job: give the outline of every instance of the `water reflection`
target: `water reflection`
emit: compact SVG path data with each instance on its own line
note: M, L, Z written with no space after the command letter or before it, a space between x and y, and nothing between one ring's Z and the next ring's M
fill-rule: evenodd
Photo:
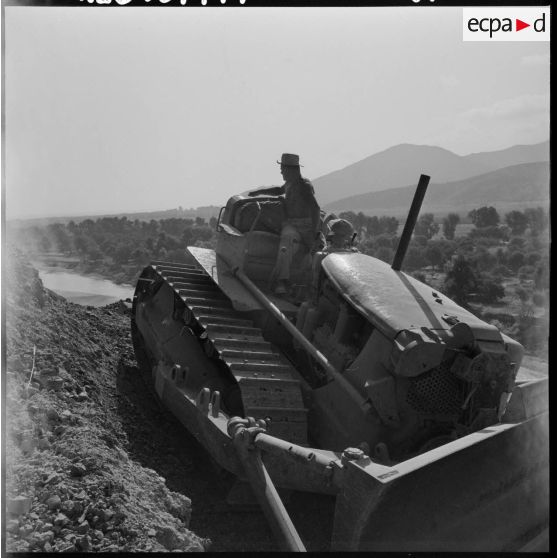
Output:
M131 298L133 295L133 287L130 285L119 285L109 280L100 277L80 275L80 274L57 268L48 268L44 267L39 270L39 275L45 287L63 296L69 301L83 305L98 306L109 304L121 299Z

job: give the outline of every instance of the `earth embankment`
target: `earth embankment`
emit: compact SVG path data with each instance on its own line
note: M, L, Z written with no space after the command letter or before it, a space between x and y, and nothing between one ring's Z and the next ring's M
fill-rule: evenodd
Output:
M21 254L10 250L5 260L5 365L3 369L5 395L6 551L11 552L45 551L49 552L222 551L271 551L280 550L259 508L253 505L227 505L227 495L235 480L216 467L196 440L159 404L137 370L131 342L129 309L121 302L98 308L74 304L44 287L36 271ZM309 549L327 551L334 503L328 498L294 493L287 506Z

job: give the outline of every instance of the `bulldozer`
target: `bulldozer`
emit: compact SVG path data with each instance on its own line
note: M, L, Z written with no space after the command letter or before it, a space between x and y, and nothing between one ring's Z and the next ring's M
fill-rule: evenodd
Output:
M282 549L304 552L305 546L279 495L281 488L335 496L335 509L330 544L331 551L493 551L548 550L549 490L548 382L522 366L523 346L436 290L400 270L430 177L421 175L392 265L347 247L300 254L288 296L275 296L269 281L280 245L281 200L272 196L232 196L218 216L216 250L187 247L187 263L155 261L144 269L137 283L132 306L132 340L139 365L162 402L206 449L219 466L249 483Z

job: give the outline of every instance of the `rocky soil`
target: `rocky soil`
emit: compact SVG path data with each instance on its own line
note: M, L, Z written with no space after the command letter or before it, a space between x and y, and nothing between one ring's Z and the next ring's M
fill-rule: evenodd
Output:
M6 434L5 441L7 530L6 547L7 551L173 551L203 551L211 542L190 532L191 500L184 495L169 489L164 478L155 470L141 465L130 451L133 428L129 428L128 397L117 388L125 375L134 372L129 333L129 318L126 306L120 303L97 309L75 305L44 289L36 271L21 258L9 255L5 274L6 310Z
M3 368L5 399L5 445L6 550L10 552L47 551L61 552L192 551L270 551L279 550L260 510L252 504L232 506L225 501L234 479L216 467L205 452L177 421L160 406L139 375L131 346L129 309L121 302L100 308L86 307L71 303L43 287L37 272L21 255L8 250L4 280L6 322L5 337L6 364ZM333 499L294 493L286 505L309 550L327 550L332 519Z

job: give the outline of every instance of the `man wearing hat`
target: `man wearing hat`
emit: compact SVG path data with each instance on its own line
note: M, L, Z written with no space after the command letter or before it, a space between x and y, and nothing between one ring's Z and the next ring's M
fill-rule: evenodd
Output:
M313 185L308 179L301 177L299 156L295 154L283 153L279 162L281 175L285 181L284 185L279 187L265 188L250 192L248 196L267 195L275 195L280 196L284 199L285 219L282 228L279 249L276 264L272 275L276 282L275 293L281 295L286 294L291 276L291 268L294 256L304 246L309 252L313 249L320 224L320 208L315 198Z
M338 218L334 218L327 223L330 232L327 234L326 238L329 243L326 252L345 251L355 251L356 249L352 247L355 235L354 229L350 222L344 219Z

